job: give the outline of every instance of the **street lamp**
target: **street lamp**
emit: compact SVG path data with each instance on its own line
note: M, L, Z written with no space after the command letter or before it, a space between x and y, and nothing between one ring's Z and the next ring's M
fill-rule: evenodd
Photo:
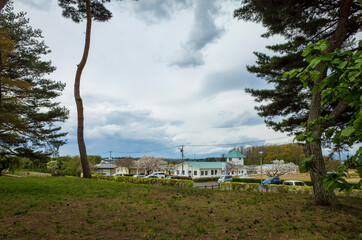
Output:
M261 185L263 185L263 178L262 163L262 156L263 152L261 151L259 152L260 156L260 167L261 181Z

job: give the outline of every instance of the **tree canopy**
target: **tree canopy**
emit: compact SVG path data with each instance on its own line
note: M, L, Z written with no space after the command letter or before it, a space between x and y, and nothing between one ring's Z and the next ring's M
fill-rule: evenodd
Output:
M33 158L45 158L58 151L58 148L66 142L63 138L67 134L62 131L58 123L64 122L68 117L68 110L60 105L55 99L62 94L65 84L47 78L47 76L55 70L50 61L45 61L40 58L45 55L51 52L42 39L41 30L33 29L28 25L29 20L25 18L25 13L13 13L12 2L9 2L0 15L0 55L1 53L0 71L0 155L5 156L13 156Z
M260 116L264 117L267 125L278 131L293 133L301 133L304 129L300 124L306 121L308 117L310 98L311 100L311 91L306 91L300 81L296 78L284 79L282 77L283 73L293 69L306 67L308 64L301 55L303 51L308 44L316 42L321 39L330 39L335 31L337 25L340 6L340 1L310 0L312 1L294 0L278 0L274 1L252 0L242 1L240 8L234 11L234 16L239 19L261 23L268 30L261 36L267 38L274 35L280 35L284 37L286 41L282 43L268 46L266 48L276 53L273 57L266 54L258 52L254 52L257 58L256 65L246 67L248 71L263 79L275 88L271 89L246 89L260 104L255 108ZM355 0L352 4L348 20L347 33L344 40L349 39L359 31L362 21L362 14L359 2ZM349 120L342 117L341 116L339 122L344 123ZM332 111L326 105L323 111L328 112ZM312 84L306 86L311 90ZM344 115L349 115L347 110Z

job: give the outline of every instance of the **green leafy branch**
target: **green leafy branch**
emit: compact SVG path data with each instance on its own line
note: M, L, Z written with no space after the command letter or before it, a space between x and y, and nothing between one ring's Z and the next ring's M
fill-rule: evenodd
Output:
M328 52L329 41L323 39L316 43L307 46L302 55L309 63L307 67L293 70L283 74L283 78L298 78L303 84L305 88L312 81L314 86L311 92L318 91L321 93L321 108L336 106L330 114L321 117L311 122L301 124L307 130L295 137L300 141L305 141L306 143L315 142L321 143L321 136L337 145L347 144L349 146L360 143L362 138L362 50L362 41L359 41L357 49L351 50L342 51L338 48L333 52ZM351 185L346 182L344 178L348 169L347 163L341 167L342 170L338 173L329 174L325 177L321 179L324 187L329 190L337 188L348 191L352 190ZM361 178L362 172L362 167L360 161L361 148L346 162L355 167ZM339 117L347 107L351 113L349 123L342 128L336 124L335 119ZM301 169L307 170L312 168L313 158L308 158L303 161L301 165ZM357 44L354 40L345 47L350 47ZM362 184L360 180L359 186Z

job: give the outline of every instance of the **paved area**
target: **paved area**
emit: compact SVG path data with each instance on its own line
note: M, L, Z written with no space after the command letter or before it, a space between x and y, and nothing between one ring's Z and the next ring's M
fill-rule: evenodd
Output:
M219 187L217 182L195 182L194 185L194 187L199 188L215 189L218 189Z

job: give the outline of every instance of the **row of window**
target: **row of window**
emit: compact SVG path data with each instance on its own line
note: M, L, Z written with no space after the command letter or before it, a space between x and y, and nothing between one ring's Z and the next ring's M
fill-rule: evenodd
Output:
M210 174L211 176L216 175L218 175L218 170L210 170ZM201 171L201 176L208 176L209 171L207 170L203 171ZM237 173L241 174L245 174L244 173L243 169L242 171L236 172L232 171L231 174ZM197 171L194 171L194 174L192 175L196 176L198 175ZM177 175L180 175L181 170L177 170ZM185 175L185 170L183 170L182 173L182 175ZM191 171L188 171L188 175L191 176Z

